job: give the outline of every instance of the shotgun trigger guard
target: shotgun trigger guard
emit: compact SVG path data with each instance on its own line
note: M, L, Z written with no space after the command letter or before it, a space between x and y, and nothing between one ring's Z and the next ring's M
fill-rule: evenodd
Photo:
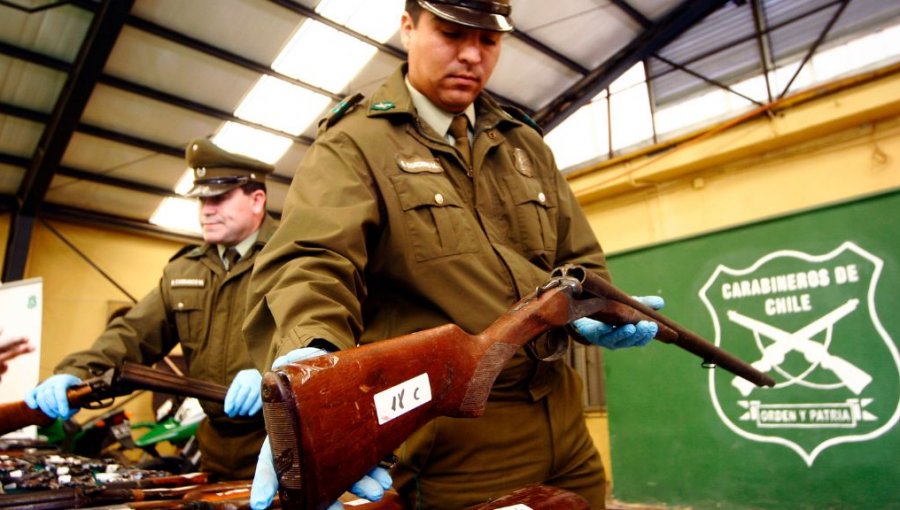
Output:
M525 344L526 353L533 359L542 362L550 362L555 361L561 358L566 354L569 344L569 336L564 328L555 328L550 330L544 335L532 340ZM537 343L543 339L543 344L549 346L549 354L538 349Z
M115 401L115 397L108 396L107 397L103 397L83 403L80 407L84 409L88 409L92 410L101 409L107 408L112 406Z
M92 389L91 399L80 405L81 408L94 410L107 408L113 405L116 397L131 393L131 389L121 384L117 384L117 380L119 372L119 368L112 368L97 377L90 379L84 382ZM118 391L112 388L117 387Z

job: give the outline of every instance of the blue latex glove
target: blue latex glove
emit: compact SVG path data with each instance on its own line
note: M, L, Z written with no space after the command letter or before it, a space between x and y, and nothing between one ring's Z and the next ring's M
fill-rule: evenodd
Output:
M261 375L259 371L255 369L246 369L241 371L236 375L227 392L224 403L224 411L229 417L244 416L251 416L256 414L262 409L261 390Z
M272 454L268 436L262 446L258 460L257 466L251 489L250 507L254 510L262 510L270 507L278 487L277 476L275 472ZM357 496L373 501L379 501L384 496L384 491L391 487L392 480L387 470L381 467L376 467L351 487L349 491ZM335 501L326 510L343 510L344 506L339 501Z
M626 347L644 346L654 338L658 331L658 325L651 321L641 321L636 324L629 324L618 327L609 325L603 322L587 318L580 318L571 323L581 336L585 338L590 343L611 349L616 349ZM664 299L658 296L635 297L635 299L656 310L661 309L664 305Z
M254 477L251 488L250 504L252 509L259 510L269 508L277 491L278 485L269 439L266 437L260 452ZM325 350L309 347L292 350L286 354L275 359L271 368L275 369L288 363L318 356L326 353Z
M79 408L70 409L69 403L66 395L68 388L79 384L83 381L74 375L66 374L58 374L50 377L34 388L25 396L25 403L32 409L39 409L51 418L59 417L66 420L78 412Z

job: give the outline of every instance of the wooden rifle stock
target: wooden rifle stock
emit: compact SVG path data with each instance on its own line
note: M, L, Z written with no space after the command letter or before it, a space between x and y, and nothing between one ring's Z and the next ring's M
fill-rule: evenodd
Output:
M480 417L496 376L519 348L547 332L582 317L615 318L614 324L628 322L622 315L635 300L626 301L594 282L593 275L577 265L556 269L548 282L512 307L480 334L472 335L450 324L290 364L264 374L262 392L265 419L279 484L280 503L284 509L323 510L419 428L436 417ZM702 351L719 353L719 349L709 344ZM726 359L720 354L711 360ZM765 376L747 365L748 370Z
M71 407L96 407L101 401L131 393L137 390L149 390L175 394L219 403L223 403L228 390L227 386L173 374L135 363L124 362L122 366L110 369L99 376L84 381L68 390L67 397ZM30 409L24 401L0 404L0 435L17 430L30 425L45 426L55 421L38 409Z

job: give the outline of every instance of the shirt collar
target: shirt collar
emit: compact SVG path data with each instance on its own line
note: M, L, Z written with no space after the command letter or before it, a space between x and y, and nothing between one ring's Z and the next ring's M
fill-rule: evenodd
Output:
M448 130L452 120L456 115L440 108L424 95L412 86L407 75L404 79L414 105L417 111L418 116L436 132L446 137L449 136ZM475 126L475 108L474 104L470 104L463 113L466 115L471 126Z
M249 236L234 246L242 258L244 257L256 241L259 235L259 231L258 229ZM220 244L216 245L219 256L224 260L224 253L227 248L226 246Z

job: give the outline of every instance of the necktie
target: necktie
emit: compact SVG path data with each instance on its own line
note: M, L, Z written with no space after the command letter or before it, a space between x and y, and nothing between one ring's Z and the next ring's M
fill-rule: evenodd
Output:
M463 114L459 114L453 118L449 130L450 135L454 137L454 145L461 155L467 166L471 168L471 148L469 143L468 130L468 118Z
M241 257L238 251L234 247L230 247L225 250L224 255L224 259L226 263L226 271L231 271L235 266Z

